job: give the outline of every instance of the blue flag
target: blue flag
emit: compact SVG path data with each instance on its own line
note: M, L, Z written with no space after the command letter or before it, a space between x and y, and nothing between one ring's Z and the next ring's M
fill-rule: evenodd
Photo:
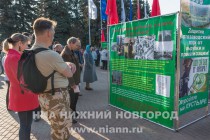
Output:
M129 20L132 21L133 12L132 11L132 0L130 0L130 13Z
M106 0L101 0L101 12L102 20L107 20L107 15L105 14L106 8Z

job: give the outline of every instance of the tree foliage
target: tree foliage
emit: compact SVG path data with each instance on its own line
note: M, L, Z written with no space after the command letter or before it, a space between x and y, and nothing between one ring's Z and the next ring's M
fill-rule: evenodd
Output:
M12 1L14 0L1 0L0 3L0 29L1 41L11 35L11 33L16 32L17 25L16 22L15 18L16 12L15 13Z
M8 37L12 34L16 32L27 32L32 33L32 25L34 20L38 17L46 17L54 20L58 22L56 29L55 40L65 45L66 41L69 37L74 36L80 38L83 48L87 44L89 44L88 23L88 0L0 0L0 41L1 41ZM101 21L100 20L100 0L93 0L97 8L98 12L98 16L96 20L90 20L91 34L91 39L92 45L100 46ZM126 21L129 21L130 0L124 0L126 15ZM136 9L137 9L136 5L137 0L132 0L133 8L133 20L137 19ZM141 8L141 18L144 18L144 5L143 0L139 0ZM118 11L119 21L121 16L121 0L117 0ZM107 25L106 21L102 21L102 28L105 29L104 31L106 34L106 25ZM148 2L147 5L147 14L150 15L150 10Z

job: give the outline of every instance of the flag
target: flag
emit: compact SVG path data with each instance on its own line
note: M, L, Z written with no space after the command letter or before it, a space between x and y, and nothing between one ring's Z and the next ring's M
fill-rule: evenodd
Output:
M137 19L140 19L141 18L140 13L140 7L139 0L137 0Z
M121 22L125 22L126 18L125 14L124 1L125 0L121 0Z
M101 42L105 42L105 38L103 29L101 29Z
M88 0L88 4L89 18L92 19L97 19L97 8L93 1L94 0Z
M151 13L151 17L154 16L162 15L161 14L159 3L159 0L153 0L152 9Z
M108 23L107 21L108 25L114 24L117 24L119 22L117 10L116 0L107 0L106 14L108 15Z
M106 8L106 0L101 0L101 14L102 20L107 20L107 15L105 14Z
M129 20L132 21L133 12L132 14L133 11L132 10L132 0L130 0L130 15Z

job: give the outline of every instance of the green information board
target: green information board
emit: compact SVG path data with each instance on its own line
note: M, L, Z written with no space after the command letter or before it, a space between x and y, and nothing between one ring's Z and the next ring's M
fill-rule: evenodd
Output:
M110 61L110 104L112 105L131 112L139 112L140 116L170 128L173 128L173 120L174 102L175 76L176 54L176 32L177 14L170 15L163 16L115 25L109 27L109 39ZM157 116L157 112L162 114Z
M107 43L108 42L101 42L101 47L102 49L107 48L108 48Z
M208 89L209 59L210 37L210 0L203 0L199 1L193 0L181 0L181 10L182 14L181 21L181 29L180 52L180 78L179 101L179 116L190 111L204 107L208 105Z

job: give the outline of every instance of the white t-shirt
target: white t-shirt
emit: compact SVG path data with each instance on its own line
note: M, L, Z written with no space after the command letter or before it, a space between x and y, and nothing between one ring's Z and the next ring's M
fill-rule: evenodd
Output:
M108 50L104 49L103 51L102 49L101 56L101 60L108 60Z
M5 62L6 54L2 59L2 65L5 70L5 65L4 67ZM5 72L5 76L4 79L5 81L9 81L8 77L7 76Z
M97 58L97 54L96 51L92 51L92 55L94 60L98 59Z

